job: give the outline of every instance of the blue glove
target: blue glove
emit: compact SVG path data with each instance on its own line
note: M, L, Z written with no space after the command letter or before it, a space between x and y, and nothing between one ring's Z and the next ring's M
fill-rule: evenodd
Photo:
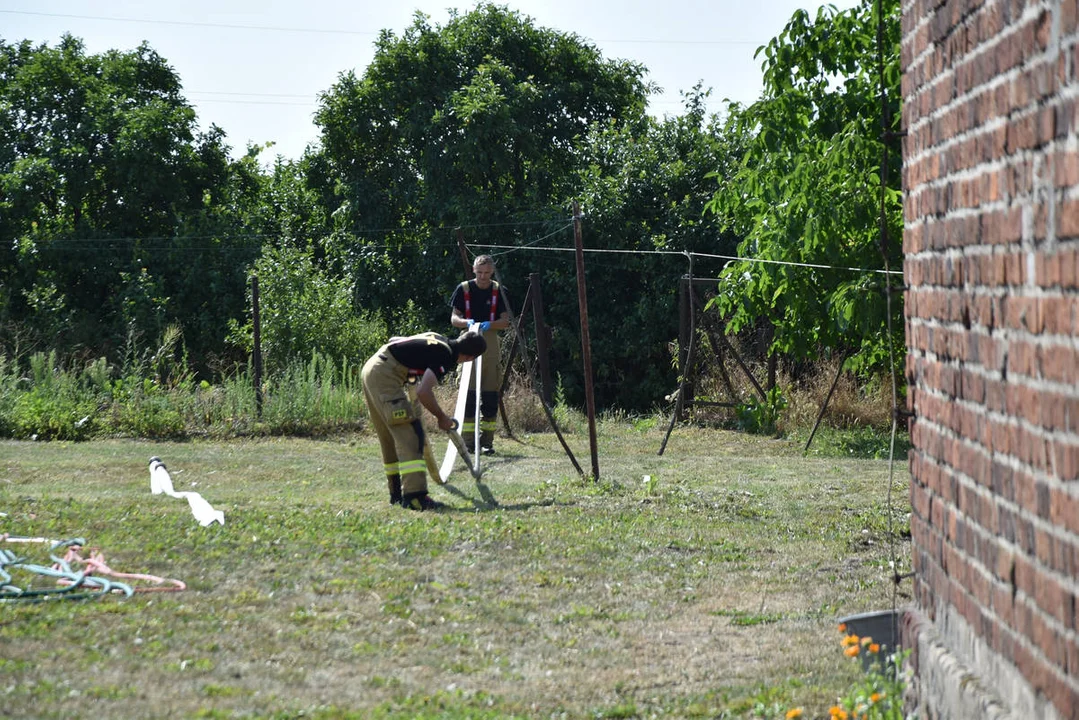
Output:
M483 333L487 332L490 328L490 321L483 321L479 323L480 331Z
M468 318L466 328L470 328L474 325L476 321L472 318Z

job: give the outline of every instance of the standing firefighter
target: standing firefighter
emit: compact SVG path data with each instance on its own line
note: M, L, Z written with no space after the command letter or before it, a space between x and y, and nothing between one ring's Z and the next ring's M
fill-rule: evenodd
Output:
M450 430L454 420L441 409L432 390L457 363L471 361L486 350L486 341L479 333L467 333L456 339L449 339L432 331L408 337L394 337L366 362L361 374L366 404L378 437L392 504L400 503L407 508L420 511L441 506L428 496L425 455L425 437L418 405L410 400L405 388L407 383L415 383L415 399L436 418L440 429Z
M487 351L483 353L480 408L481 451L485 454L494 454L493 440L496 427L502 371L500 345L497 331L510 327L509 309L509 299L504 289L493 277L495 269L494 259L489 255L476 256L473 266L474 280L463 282L456 287L450 301L452 306L451 323L456 328L474 328L478 326L487 343ZM467 398L462 434L469 438L475 431L475 397L470 392Z

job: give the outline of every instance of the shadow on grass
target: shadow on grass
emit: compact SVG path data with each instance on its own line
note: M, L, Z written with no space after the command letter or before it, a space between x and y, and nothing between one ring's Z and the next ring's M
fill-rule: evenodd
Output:
M554 505L554 500L543 500L535 502L506 505L501 505L486 484L476 480L475 485L479 493L479 499L465 492L450 483L443 483L440 487L455 496L472 503L474 509L478 511L503 510L525 510L535 507L544 507Z

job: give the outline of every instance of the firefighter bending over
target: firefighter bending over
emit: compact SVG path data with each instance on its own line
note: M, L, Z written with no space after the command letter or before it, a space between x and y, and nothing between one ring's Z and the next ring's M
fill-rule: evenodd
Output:
M413 510L436 509L442 505L429 497L427 485L427 467L424 457L425 438L419 405L428 410L436 419L440 429L447 430L453 428L453 419L443 411L434 395L434 387L459 363L471 361L486 350L487 344L483 336L474 332L468 332L453 340L431 331L408 337L394 337L366 362L362 371L362 382L366 404L379 441L391 502ZM416 403L410 399L405 386L414 382Z

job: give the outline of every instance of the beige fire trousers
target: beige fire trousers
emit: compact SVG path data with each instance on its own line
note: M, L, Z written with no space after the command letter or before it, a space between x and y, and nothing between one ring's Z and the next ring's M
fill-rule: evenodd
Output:
M408 379L408 369L389 354L388 346L384 346L365 363L361 376L366 404L379 441L386 478L400 475L403 495L427 492L427 467L424 457L424 442L419 403L410 399L404 388Z

